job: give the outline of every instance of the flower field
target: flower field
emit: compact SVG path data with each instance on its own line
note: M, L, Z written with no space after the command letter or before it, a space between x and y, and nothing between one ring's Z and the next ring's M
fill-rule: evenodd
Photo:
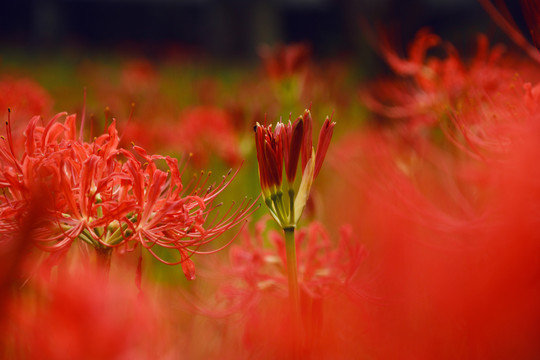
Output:
M0 65L0 115L5 125L0 132L0 342L1 358L12 359L536 359L540 357L540 70L538 11L532 1L523 1L532 41L513 24L510 14L486 0L479 1L510 38L507 44L493 43L486 34L469 39L473 52L462 50L429 29L420 29L408 45L395 43L387 31L365 31L388 72L369 79L353 60L316 58L306 43L261 47L257 63L220 62L199 54L168 53L154 58L123 54L81 57L66 54L38 60L15 52L2 54Z

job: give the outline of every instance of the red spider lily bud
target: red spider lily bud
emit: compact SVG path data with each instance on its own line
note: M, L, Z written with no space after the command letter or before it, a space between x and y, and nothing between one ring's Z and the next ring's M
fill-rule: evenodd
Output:
M312 120L310 110L305 110L304 114L296 120L292 125L290 121L286 126L279 121L274 131L272 131L272 126L265 127L257 123L254 128L260 180L263 196L271 214L282 228L295 227L308 199L312 183L314 179L320 170L332 136L334 124L327 117L320 134L316 153L312 145ZM299 187L295 190L295 181L300 154L302 158L302 177ZM284 166L288 184L286 191L282 190L283 168ZM282 197L285 191L289 198Z
M290 183L294 182L296 175L298 162L302 145L303 136L304 132L304 123L302 118L298 118L292 126L292 132L290 142L290 148L288 152L288 157L287 154L283 154L287 160L286 168L286 172L287 178ZM291 129L291 125L289 123L289 129Z
M268 171L268 177L267 181L270 186L280 186L282 179L282 172L281 153L275 150L275 145L270 145L269 141L265 141L264 147L265 153L264 159L266 160L265 165Z
M319 137L316 154L315 164L314 177L317 177L325 157L328 148L333 134L333 129L336 123L332 121L327 117L320 132Z
M283 131L283 124L278 124L274 133L270 127L266 128L257 123L254 129L256 133L256 144L260 175L261 187L265 190L275 186L280 186L282 181L283 163L283 151L282 136L285 135Z
M265 152L264 147L264 140L266 129L258 123L254 126L255 135L255 139L257 158L259 165L259 174L261 185L263 191L269 187L268 181L267 168L264 164L266 163L264 156Z
M311 156L312 142L312 120L310 111L306 110L305 111L302 117L304 125L304 131L302 151L302 172L306 168L307 163Z

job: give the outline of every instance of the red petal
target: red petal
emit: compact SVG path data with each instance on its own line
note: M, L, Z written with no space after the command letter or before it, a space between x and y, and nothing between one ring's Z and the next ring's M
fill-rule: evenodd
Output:
M323 162L333 134L333 129L335 125L335 122L331 122L327 117L320 132L319 137L316 154L315 164L314 177L317 177Z
M302 118L298 118L295 122L293 126L292 135L290 142L290 151L288 157L286 172L287 178L290 183L294 182L296 175L298 162L303 142L304 132L304 124Z
M193 262L187 255L185 251L181 249L179 249L179 251L181 255L182 261L181 263L182 269L185 275L188 280L193 280L196 278L195 271L195 266Z
M302 155L302 172L303 172L309 159L310 159L312 152L312 121L311 114L307 109L303 115L302 119L303 119L304 134L303 138Z

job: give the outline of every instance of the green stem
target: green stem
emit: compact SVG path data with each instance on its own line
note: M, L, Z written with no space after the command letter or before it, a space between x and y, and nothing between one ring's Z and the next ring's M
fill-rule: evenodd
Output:
M289 183L288 195L289 197L289 213L290 217L289 218L289 222L290 224L294 224L295 223L295 219L294 202L295 192L292 186L293 185Z
M297 357L300 355L301 343L303 338L302 331L300 297L300 292L299 288L297 271L296 248L294 233L294 227L284 228L286 251L289 294L294 322L295 334L295 350Z

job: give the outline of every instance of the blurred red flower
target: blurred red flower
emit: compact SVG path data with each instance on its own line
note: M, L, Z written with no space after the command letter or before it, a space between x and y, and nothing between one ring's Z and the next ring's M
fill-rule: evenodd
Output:
M217 107L205 106L187 108L179 115L179 121L168 134L167 138L171 148L181 152L193 154L193 161L198 166L207 166L211 156L216 156L230 166L237 166L241 163L240 144L240 140L235 132L234 121L228 111Z
M241 326L231 318L230 323L237 335L241 338L248 354L269 358L273 356L289 358L294 347L293 318L288 300L288 287L287 262L285 252L285 240L281 234L273 230L266 234L267 218L257 222L255 235L243 232L242 243L231 246L229 264L223 267L217 285L216 304L203 307L199 301L192 301L192 305L202 312L211 316L229 316L242 318ZM341 346L351 340L333 336L341 331L336 326L347 320L347 316L359 316L359 311L356 307L360 300L357 276L365 256L364 248L353 238L349 228L342 227L338 241L333 241L320 223L314 222L305 229L297 231L298 278L301 292L302 318L306 336L303 352L306 357L311 353L323 357L344 358L344 354L354 355L348 345ZM341 310L335 307L336 303L343 302ZM353 332L352 336L361 336ZM270 246L266 245L270 240Z
M168 331L155 304L138 295L136 288L122 279L110 278L108 284L104 284L101 275L78 268L73 274L61 273L54 282L41 277L26 282L24 290L12 299L7 316L9 320L8 333L4 334L5 345L2 351L3 356L10 358L49 359L138 359L159 358L170 352Z

